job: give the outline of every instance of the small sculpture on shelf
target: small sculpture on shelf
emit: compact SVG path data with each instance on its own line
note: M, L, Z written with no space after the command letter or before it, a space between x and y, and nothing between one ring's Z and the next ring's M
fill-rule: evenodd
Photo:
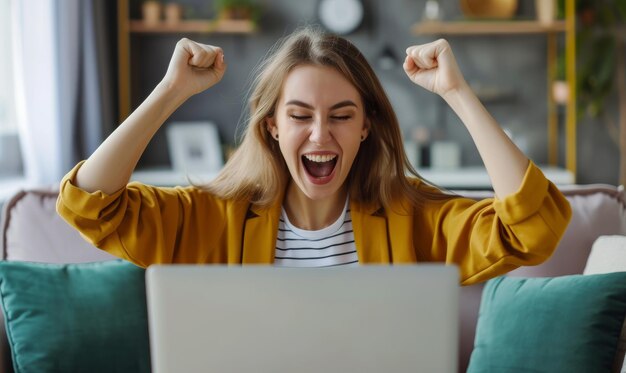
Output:
M432 22L441 21L443 17L441 7L438 0L427 0L425 4L423 13L422 20L428 22Z

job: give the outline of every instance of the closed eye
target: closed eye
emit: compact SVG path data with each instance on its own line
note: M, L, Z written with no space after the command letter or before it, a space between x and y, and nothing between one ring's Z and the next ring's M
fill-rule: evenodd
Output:
M331 118L335 120L343 121L347 121L347 120L351 119L351 116L347 115L345 116L332 116Z
M304 116L294 115L290 115L290 118L297 121L303 121L307 120L311 118L311 116Z

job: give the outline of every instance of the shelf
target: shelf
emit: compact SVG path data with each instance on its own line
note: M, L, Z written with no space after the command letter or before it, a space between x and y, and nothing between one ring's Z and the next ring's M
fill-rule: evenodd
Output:
M575 0L565 0L565 19L546 23L530 19L489 20L485 19L463 19L451 21L424 21L415 23L410 30L415 35L455 36L498 35L504 36L529 35L541 35L545 37L547 42L546 55L547 77L547 114L548 162L553 168L558 164L559 144L559 121L556 103L550 93L552 85L555 79L555 68L558 50L558 39L562 37L565 42L566 78L567 84L571 87L576 87L576 23ZM575 180L577 167L576 141L576 89L570 89L566 105L564 130L565 136L565 167ZM515 99L515 91L505 95L500 92L487 94L483 92L481 99L487 102Z
M422 177L438 186L450 189L468 189L487 190L492 188L491 181L484 167L464 167L455 169L443 169L421 168L417 170ZM539 166L546 177L556 185L569 185L575 183L575 178L573 173L565 169L549 166Z
M129 31L132 33L221 33L244 34L248 34L256 32L257 28L254 22L247 20L186 20L174 23L169 23L163 22L156 24L147 24L140 20L131 20L129 23Z
M515 101L518 97L518 93L512 88L501 88L496 86L484 85L473 82L470 85L472 89L475 93L478 98L484 103L489 103L510 102Z
M141 19L131 17L131 0L117 0L117 53L118 75L117 80L119 123L123 122L130 114L134 108L132 103L133 95L133 84L138 85L131 75L131 66L133 59L134 44L140 42L141 37L154 37L154 38L195 34L210 34L233 35L237 38L258 32L257 24L249 20L229 20L221 18L213 19L186 19L175 22L162 21L155 24L146 23Z
M550 24L546 24L535 21L516 20L502 21L474 21L468 20L466 21L425 21L417 23L412 28L413 34L418 35L447 34L447 35L462 34L470 35L485 34L525 34L566 32L566 25L565 21L555 21Z

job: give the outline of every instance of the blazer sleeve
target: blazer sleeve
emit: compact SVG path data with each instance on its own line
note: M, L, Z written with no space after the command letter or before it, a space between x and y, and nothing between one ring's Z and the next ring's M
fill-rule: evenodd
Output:
M569 203L556 186L546 179L540 169L530 162L519 190L503 199L488 199L477 201L465 198L453 198L440 202L428 202L424 208L426 224L421 226L431 231L420 233L417 225L418 234L431 234L432 242L416 250L419 259L442 261L456 264L460 267L461 283L466 285L487 280L510 271L520 266L540 264L551 256L562 236L571 218L571 209Z
M211 243L219 240L224 224L224 205L207 193L194 187L160 188L133 182L111 195L99 191L89 193L77 187L74 180L82 161L62 179L56 207L58 214L72 226L78 230L85 239L94 245L112 254L144 267L154 263L194 263L212 261L207 256L220 254L211 251Z

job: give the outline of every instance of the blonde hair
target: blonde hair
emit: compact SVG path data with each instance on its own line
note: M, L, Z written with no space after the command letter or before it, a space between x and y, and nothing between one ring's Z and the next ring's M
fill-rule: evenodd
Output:
M283 82L293 68L306 64L333 67L352 83L362 97L366 117L369 121L369 136L362 142L347 179L350 197L362 203L378 203L387 208L395 196L404 195L417 204L430 197L438 198L439 193L416 189L406 176L406 172L420 177L410 164L404 151L400 128L391 104L373 70L359 50L346 39L322 32L309 26L298 30L278 43L260 66L253 84L249 100L250 115L242 142L218 176L204 188L224 199L245 199L261 206L269 206L285 191L289 177L289 172L277 142L272 137L266 127L266 118L272 117L280 96Z

